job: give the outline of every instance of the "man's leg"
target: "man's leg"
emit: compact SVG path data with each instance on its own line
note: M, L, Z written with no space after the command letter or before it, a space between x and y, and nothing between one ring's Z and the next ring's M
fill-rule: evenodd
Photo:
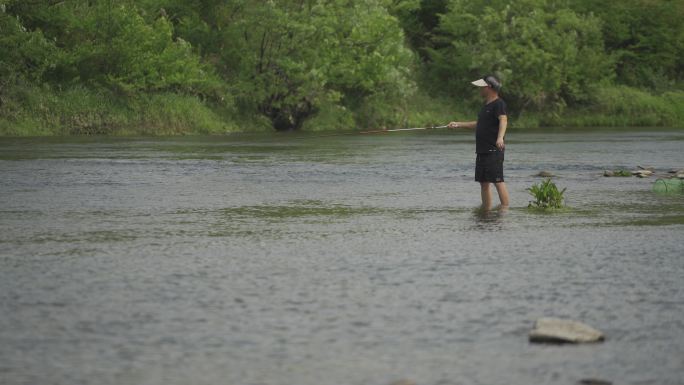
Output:
M486 211L490 210L491 208L491 204L492 198L490 188L490 183L488 182L480 182L481 186L481 187L482 209Z
M498 182L500 183L495 183L495 187L497 191L501 204L501 208L508 208L509 204L509 195L506 187L505 182Z

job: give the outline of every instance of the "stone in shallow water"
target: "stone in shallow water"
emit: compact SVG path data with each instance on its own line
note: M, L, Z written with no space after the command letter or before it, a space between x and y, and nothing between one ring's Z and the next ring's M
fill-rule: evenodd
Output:
M599 342L604 340L604 335L599 331L585 324L576 321L547 317L537 319L534 329L529 334L529 341L535 343L584 343Z
M633 171L632 174L642 178L645 177L647 177L653 175L653 171L647 170L635 170L637 171Z
M594 379L588 378L590 379L583 379L578 382L579 385L612 385L612 382L604 380L598 379Z
M553 177L555 176L551 171L545 170L543 170L541 171L534 176L543 177Z

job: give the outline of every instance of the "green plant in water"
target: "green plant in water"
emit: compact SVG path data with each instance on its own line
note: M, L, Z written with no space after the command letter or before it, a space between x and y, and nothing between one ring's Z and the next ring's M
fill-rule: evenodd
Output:
M619 177L628 177L632 176L632 173L630 171L626 170L615 170L613 173L614 176Z
M530 202L528 207L534 207L546 209L557 209L562 208L564 199L563 195L566 189L559 190L555 184L549 178L537 184L532 185L528 190L531 195L536 199Z

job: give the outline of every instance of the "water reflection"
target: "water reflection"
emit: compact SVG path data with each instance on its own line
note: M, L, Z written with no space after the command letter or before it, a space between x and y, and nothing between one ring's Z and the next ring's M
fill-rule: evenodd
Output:
M497 207L490 210L485 210L481 207L479 207L475 209L474 208L472 217L474 224L473 229L487 231L497 231L502 230L505 218L509 212L508 208Z

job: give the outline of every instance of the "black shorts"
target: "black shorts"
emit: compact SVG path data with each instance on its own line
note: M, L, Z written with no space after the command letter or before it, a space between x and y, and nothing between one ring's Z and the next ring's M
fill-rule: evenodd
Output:
M476 158L475 181L480 182L489 182L493 183L504 182L503 168L504 158L504 151L495 151L497 152L482 153L478 153Z

